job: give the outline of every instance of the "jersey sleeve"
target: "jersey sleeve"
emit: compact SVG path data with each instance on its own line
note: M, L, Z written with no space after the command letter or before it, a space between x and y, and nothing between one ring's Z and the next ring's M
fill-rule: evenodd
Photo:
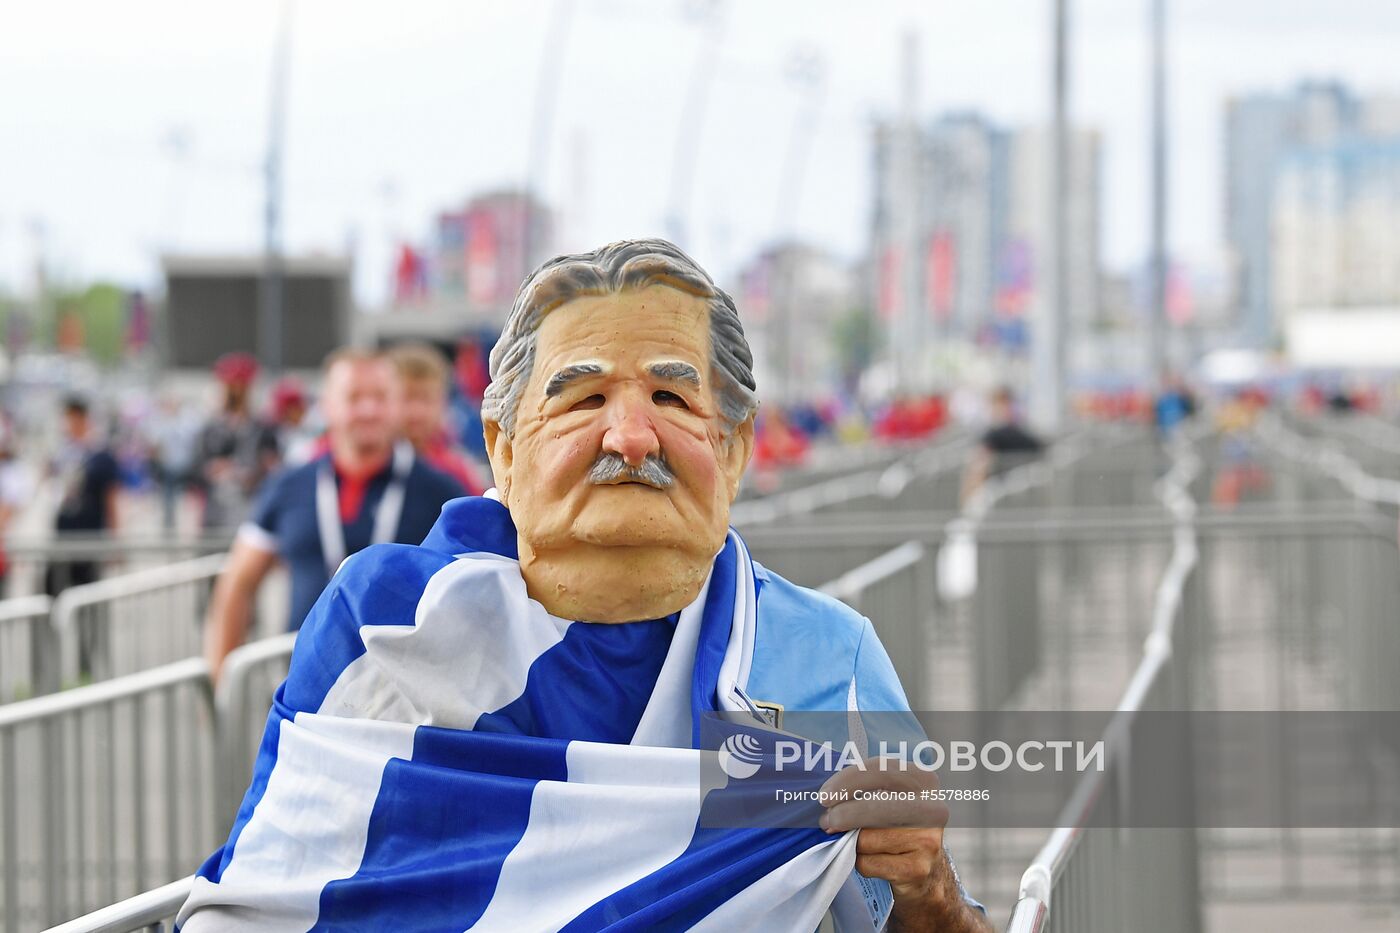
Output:
M863 711L880 711L903 712L910 709L906 694L891 661L872 624L864 618L860 642L856 653L854 678L857 708Z
M275 552L279 551L279 519L287 512L284 503L287 473L283 472L272 476L264 483L257 496L248 519L239 527L237 539L262 551Z

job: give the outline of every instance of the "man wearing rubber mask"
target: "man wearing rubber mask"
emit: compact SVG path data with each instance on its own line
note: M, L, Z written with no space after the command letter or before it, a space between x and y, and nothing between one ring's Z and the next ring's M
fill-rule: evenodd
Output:
M399 929L815 929L831 909L837 930L988 931L982 908L965 896L942 846L942 826L861 829L900 821L861 805L836 804L810 829L699 830L697 717L714 710L772 722L782 710L908 710L904 694L869 622L840 603L787 582L752 562L727 518L753 447L753 361L732 301L688 256L666 241L640 239L550 261L526 279L493 354L482 416L496 488L485 497L451 502L421 548L374 547L348 560L307 620L230 842L205 864L180 920L187 931L240 918L276 929L381 922ZM897 786L900 776L875 767L841 772L831 780L848 789ZM838 915L834 904L859 881L856 909Z

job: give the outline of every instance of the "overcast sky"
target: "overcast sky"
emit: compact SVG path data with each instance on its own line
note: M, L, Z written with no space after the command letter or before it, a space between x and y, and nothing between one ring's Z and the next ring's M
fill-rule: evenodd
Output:
M69 278L109 277L141 287L155 284L161 250L240 252L260 247L262 193L258 165L266 146L271 62L280 1L257 0L218 4L184 0L6 0L0 17L0 288L26 289L39 225L53 266ZM1049 110L1049 0L854 2L850 0L730 0L724 5L718 72L695 155L689 245L700 260L722 276L776 235L795 234L854 258L869 234L870 119L897 111L900 35L911 28L921 37L921 113L974 108L1010 125L1045 121ZM287 142L285 229L289 249L340 252L355 243L360 298L373 302L384 295L388 246L394 236L425 238L434 212L485 188L524 182L547 24L563 4L555 0L521 2L294 0ZM562 213L564 247L588 246L619 237L664 232L683 101L706 29L699 0L574 0L558 81L544 193ZM1222 102L1230 93L1284 89L1306 77L1337 77L1364 91L1400 91L1400 4L1367 0L1177 0L1171 3L1172 246L1187 259L1209 260L1221 241ZM1073 0L1073 119L1100 128L1104 142L1104 260L1119 268L1139 261L1147 234L1147 0ZM812 110L789 72L795 55L820 56L825 76L798 207L779 220L779 182L796 121Z

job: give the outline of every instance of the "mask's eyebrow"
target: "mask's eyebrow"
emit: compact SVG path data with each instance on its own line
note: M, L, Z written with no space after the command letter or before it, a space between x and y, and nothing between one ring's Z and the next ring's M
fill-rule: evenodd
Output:
M648 365L647 370L654 378L687 383L698 389L701 385L701 377L697 368L689 363L681 361L662 361Z
M600 362L581 362L568 365L555 372L548 380L544 391L547 398L552 398L560 394L568 385L577 380L589 376L602 374L607 370Z

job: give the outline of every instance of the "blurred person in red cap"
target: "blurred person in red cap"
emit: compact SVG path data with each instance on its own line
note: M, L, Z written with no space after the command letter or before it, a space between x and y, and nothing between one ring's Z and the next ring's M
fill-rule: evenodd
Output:
M323 433L310 416L310 402L309 397L301 381L294 376L285 376L272 387L270 399L270 420L276 433L282 464L289 466L299 465L307 462L323 450L320 440Z
M456 479L472 495L479 495L486 489L479 477L479 471L464 450L453 444L447 429L448 396L450 372L444 355L429 345L412 343L395 346L389 355L397 370L403 386L402 433L413 445L416 452L436 468Z
M205 630L205 655L216 678L227 654L245 641L252 620L251 611L262 580L279 561L288 568L291 588L287 627L296 631L336 570L347 557L374 543L418 543L428 534L446 501L466 494L457 480L433 468L400 436L402 386L395 367L383 354L347 347L332 353L325 364L320 406L327 428L323 448L310 462L278 471L261 489L247 521L240 526L227 563L214 589Z
M229 353L220 357L212 371L223 387L219 411L203 426L197 443L195 477L204 496L203 526L206 530L234 528L244 519L253 495L264 479L280 462L276 432L253 414L251 402L252 387L258 372L257 361L247 353Z

